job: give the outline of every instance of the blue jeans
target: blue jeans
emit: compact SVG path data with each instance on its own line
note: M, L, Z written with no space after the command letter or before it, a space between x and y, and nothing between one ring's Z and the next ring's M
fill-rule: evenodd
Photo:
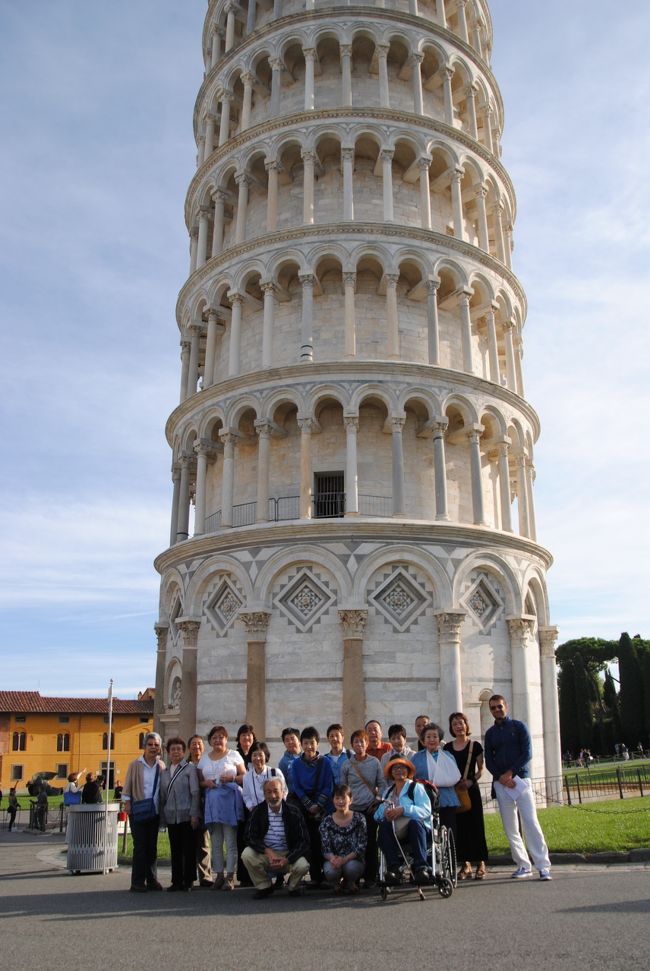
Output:
M413 868L417 870L427 866L427 829L421 821L416 819L410 819L408 826L408 842L412 858ZM393 824L384 819L379 825L378 836L378 843L387 861L388 869L396 871L403 862L397 840L394 833Z

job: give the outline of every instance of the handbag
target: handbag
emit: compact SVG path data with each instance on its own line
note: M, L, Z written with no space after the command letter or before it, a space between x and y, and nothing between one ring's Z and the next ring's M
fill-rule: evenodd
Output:
M82 798L81 792L74 792L68 791L63 793L63 802L64 806L67 806L81 804Z
M157 764L153 789L151 798L139 800L131 800L131 806L130 813L132 821L141 822L150 820L158 816L158 812L155 802L155 794L158 782L160 771L160 764Z
M471 800L469 796L469 792L459 781L454 788L455 792L460 804L456 809L457 814L463 813L469 811L472 807ZM465 768L461 782L467 780L469 769L471 762L472 752L474 743L471 739L469 746Z

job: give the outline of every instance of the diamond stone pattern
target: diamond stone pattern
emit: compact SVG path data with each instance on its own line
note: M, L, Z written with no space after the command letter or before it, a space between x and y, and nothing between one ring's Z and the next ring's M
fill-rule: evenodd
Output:
M324 583L308 570L302 570L289 584L276 600L278 607L294 628L303 633L308 632L324 615L335 600L334 596Z
M388 577L371 596L371 600L384 617L397 632L406 632L429 604L429 597L419 586L403 569L399 568Z
M223 635L233 623L244 602L243 598L228 579L224 577L221 581L212 595L207 602L205 612L211 624L219 634Z
M487 576L483 574L476 578L470 589L461 602L466 607L477 623L483 633L489 632L499 618L504 606L498 591L490 582Z

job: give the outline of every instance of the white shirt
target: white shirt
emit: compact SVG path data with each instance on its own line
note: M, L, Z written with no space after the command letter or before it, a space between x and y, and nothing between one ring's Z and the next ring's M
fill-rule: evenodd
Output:
M273 769L267 765L259 775L251 765L246 773L243 783L243 796L246 807L251 810L264 801L264 793L263 788L264 784L267 779L278 779L282 784L283 790L283 794L286 793L286 785L284 776L280 769Z
M143 799L154 798L154 803L157 809L159 807L160 787L160 779L156 786L155 795L153 790L156 777L156 770L158 766L158 759L151 767L146 761L143 755L139 760L143 765L143 771L142 775L143 781Z
M234 779L235 775L239 774L245 769L245 764L240 754L235 750L228 750L222 758L214 760L206 752L201 758L198 763L197 767L202 773L204 780L219 782L220 776L224 773L230 773Z

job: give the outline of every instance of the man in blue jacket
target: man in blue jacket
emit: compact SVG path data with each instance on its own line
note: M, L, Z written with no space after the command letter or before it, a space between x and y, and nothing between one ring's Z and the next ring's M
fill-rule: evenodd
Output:
M485 755L486 767L493 777L493 788L498 804L505 832L509 842L513 859L517 867L511 877L518 879L530 877L532 872L531 861L521 835L518 818L519 812L528 849L542 880L551 880L548 848L538 821L529 770L532 753L530 733L525 723L508 717L508 706L503 696L496 694L489 699L489 705L495 724L487 730L485 737Z

